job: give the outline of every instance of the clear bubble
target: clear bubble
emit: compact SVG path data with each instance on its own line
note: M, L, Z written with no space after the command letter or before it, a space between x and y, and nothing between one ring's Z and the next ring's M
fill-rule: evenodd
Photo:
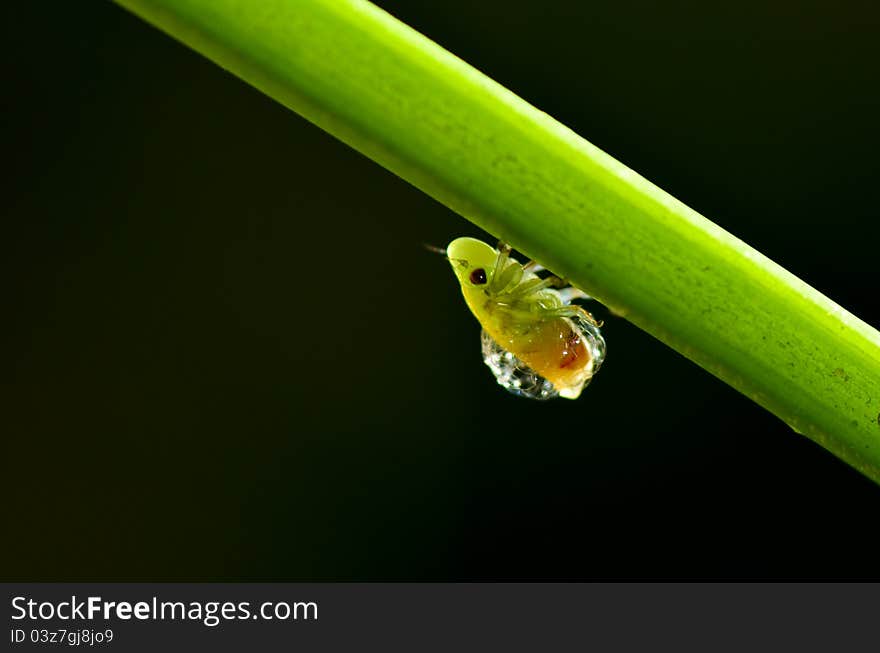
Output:
M495 341L486 331L482 329L481 338L483 360L493 373L499 385L513 394L523 397L540 400L546 400L559 395L552 383L532 370L516 356L499 345Z
M590 378L597 373L605 358L606 352L606 344L598 326L589 322L582 315L577 315L569 319L578 330L584 339L591 354L591 369ZM589 382L589 378L584 386Z

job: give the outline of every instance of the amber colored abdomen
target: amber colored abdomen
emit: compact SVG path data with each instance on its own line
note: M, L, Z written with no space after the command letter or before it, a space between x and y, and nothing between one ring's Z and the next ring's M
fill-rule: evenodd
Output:
M583 337L568 320L561 317L537 322L526 332L514 335L490 333L497 342L504 343L505 347L536 372L551 382L558 389L582 385L585 376L590 374L592 370L591 353Z

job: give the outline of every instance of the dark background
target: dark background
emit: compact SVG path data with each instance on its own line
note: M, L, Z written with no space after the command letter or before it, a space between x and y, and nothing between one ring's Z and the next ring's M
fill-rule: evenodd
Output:
M479 232L460 217L215 66L108 2L18 3L4 5L4 280L11 283L2 313L10 334L2 368L2 578L9 580L332 580L878 577L878 487L673 351L598 306L610 351L604 368L581 400L532 403L503 393L480 362L478 329L446 264L420 247ZM875 200L880 129L880 13L868 2L576 2L572 0L384 0L381 5L765 253L873 325L880 324L876 267L880 224Z

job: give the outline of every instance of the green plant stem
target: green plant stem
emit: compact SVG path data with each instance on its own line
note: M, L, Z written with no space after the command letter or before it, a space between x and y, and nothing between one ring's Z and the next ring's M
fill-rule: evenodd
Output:
M488 231L572 281L618 313L723 380L876 481L880 479L880 334L767 258L434 43L364 0L117 0L121 4L318 125Z

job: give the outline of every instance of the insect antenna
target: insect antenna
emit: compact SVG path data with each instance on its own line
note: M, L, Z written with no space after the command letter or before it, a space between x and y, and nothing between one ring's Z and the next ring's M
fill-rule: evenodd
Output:
M447 252L446 248L437 247L437 246L426 243L423 243L422 246L427 250L431 252L442 256L447 257Z
M462 259L453 259L449 258L446 248L442 248L426 243L422 243L423 247L429 251L433 253L438 254L442 256L448 260L458 265L468 268L468 262Z

